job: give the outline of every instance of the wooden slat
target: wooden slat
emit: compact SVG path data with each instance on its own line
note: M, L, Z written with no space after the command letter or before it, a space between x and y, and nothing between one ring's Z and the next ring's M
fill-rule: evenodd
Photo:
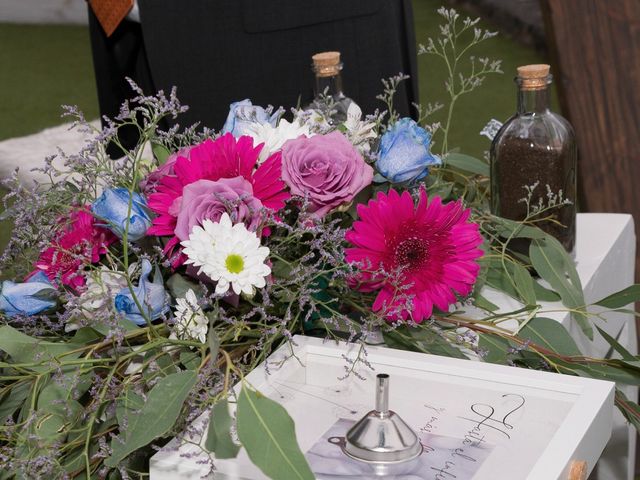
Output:
M541 0L552 61L564 115L569 119L576 131L579 153L579 182L580 210L584 212L624 212L633 214L636 223L640 218L640 0ZM640 251L636 259L636 278L640 267Z

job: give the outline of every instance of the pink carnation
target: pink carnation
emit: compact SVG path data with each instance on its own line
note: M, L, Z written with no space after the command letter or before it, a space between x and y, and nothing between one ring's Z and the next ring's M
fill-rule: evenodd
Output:
M44 272L51 281L58 280L63 284L76 289L84 286L85 280L83 269L87 264L99 262L101 255L107 252L108 246L116 241L117 237L107 229L97 226L93 216L86 208L72 212L63 231L58 234L50 246L41 253L35 265L36 269Z
M220 194L219 187L213 187L208 182L186 190L188 186L203 180L214 182L224 179L244 179L247 183L235 191L235 197L246 206L246 211L242 209L242 220L250 227L255 221L254 214L259 202L265 208L276 211L282 208L290 195L285 189L285 185L281 178L281 157L279 152L274 154L256 168L257 162L262 146L254 147L252 137L242 136L236 140L231 134L226 134L215 140L209 139L198 145L191 147L187 157L178 155L172 168L173 172L161 178L155 188L155 192L148 197L148 207L158 215L153 221L153 226L146 232L151 235L172 237L165 247L165 252L170 258L174 268L184 263L185 257L181 254L180 237L191 232L186 230L205 217L207 211L215 210L217 216L221 214L220 205L214 206L215 201L206 200L206 190L210 191L212 198ZM194 197L198 197L198 202L206 201L208 206L199 208L195 216L186 212L197 204L192 204ZM178 224L178 218L181 212L189 217ZM226 183L226 196L235 188ZM254 197L255 202L248 197ZM190 205L187 210L186 203Z
M380 289L373 305L373 311L382 311L388 320L410 319L417 323L431 317L434 305L444 312L448 310L449 305L457 301L456 294L463 296L470 294L480 269L476 259L483 255L479 247L482 241L477 224L469 222L470 209L465 209L460 201L451 202L443 205L437 196L428 202L426 192L422 189L417 206L407 191L401 195L391 188L387 195L380 192L375 200L358 206L359 219L345 237L355 247L346 249L346 260L363 269L357 277L359 283L353 286L365 293ZM391 272L399 272L399 283L391 280Z

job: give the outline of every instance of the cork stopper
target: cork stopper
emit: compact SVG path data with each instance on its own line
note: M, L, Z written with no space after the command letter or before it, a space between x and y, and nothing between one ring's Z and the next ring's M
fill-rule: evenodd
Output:
M312 56L313 64L313 68L316 74L321 77L333 76L339 73L342 67L340 60L340 52L334 51L330 51L328 52L321 52Z
M535 64L522 66L517 68L518 78L522 89L527 90L537 90L546 88L549 81L550 66L546 64Z

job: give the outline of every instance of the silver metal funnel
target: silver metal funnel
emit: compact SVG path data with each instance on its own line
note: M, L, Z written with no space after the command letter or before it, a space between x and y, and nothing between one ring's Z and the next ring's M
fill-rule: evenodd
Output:
M415 432L396 413L389 409L389 374L378 374L376 378L376 399L375 410L370 411L347 432L343 446L344 453L353 458L360 461L375 463L396 463L409 461L419 456L422 452L422 446Z

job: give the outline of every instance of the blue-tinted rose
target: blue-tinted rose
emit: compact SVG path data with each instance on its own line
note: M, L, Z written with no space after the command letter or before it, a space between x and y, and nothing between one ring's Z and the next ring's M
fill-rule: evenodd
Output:
M409 118L402 118L382 136L380 145L379 156L376 166L381 175L392 183L415 182L427 176L429 172L429 165L441 165L441 159L430 152L431 134L421 127L413 120Z
M3 281L0 293L0 310L10 317L17 315L34 315L54 308L57 304L56 298L58 293L49 280L44 272L40 271L23 283L15 283L11 281Z
M138 285L133 288L135 295L135 300L129 288L123 288L114 298L114 304L117 311L123 313L127 319L141 326L147 324L145 316L151 320L155 320L169 311L170 298L164 287L161 276L159 271L156 271L153 282L148 279L152 269L151 263L147 260L142 260L141 274ZM136 303L136 299L142 308L142 313Z
M248 134L248 130L251 125L256 123L261 124L268 123L275 127L280 117L285 111L281 108L272 113L262 107L253 105L249 98L241 101L232 103L230 109L228 116L222 129L222 133L231 133L235 138Z
M106 189L101 196L92 204L91 209L94 214L100 219L104 221L104 227L109 229L120 238L122 238L127 224L127 220L129 212L129 203L131 198L131 206L127 237L129 241L136 241L143 237L152 223L148 212L146 200L139 194L135 192L131 193L125 188Z

